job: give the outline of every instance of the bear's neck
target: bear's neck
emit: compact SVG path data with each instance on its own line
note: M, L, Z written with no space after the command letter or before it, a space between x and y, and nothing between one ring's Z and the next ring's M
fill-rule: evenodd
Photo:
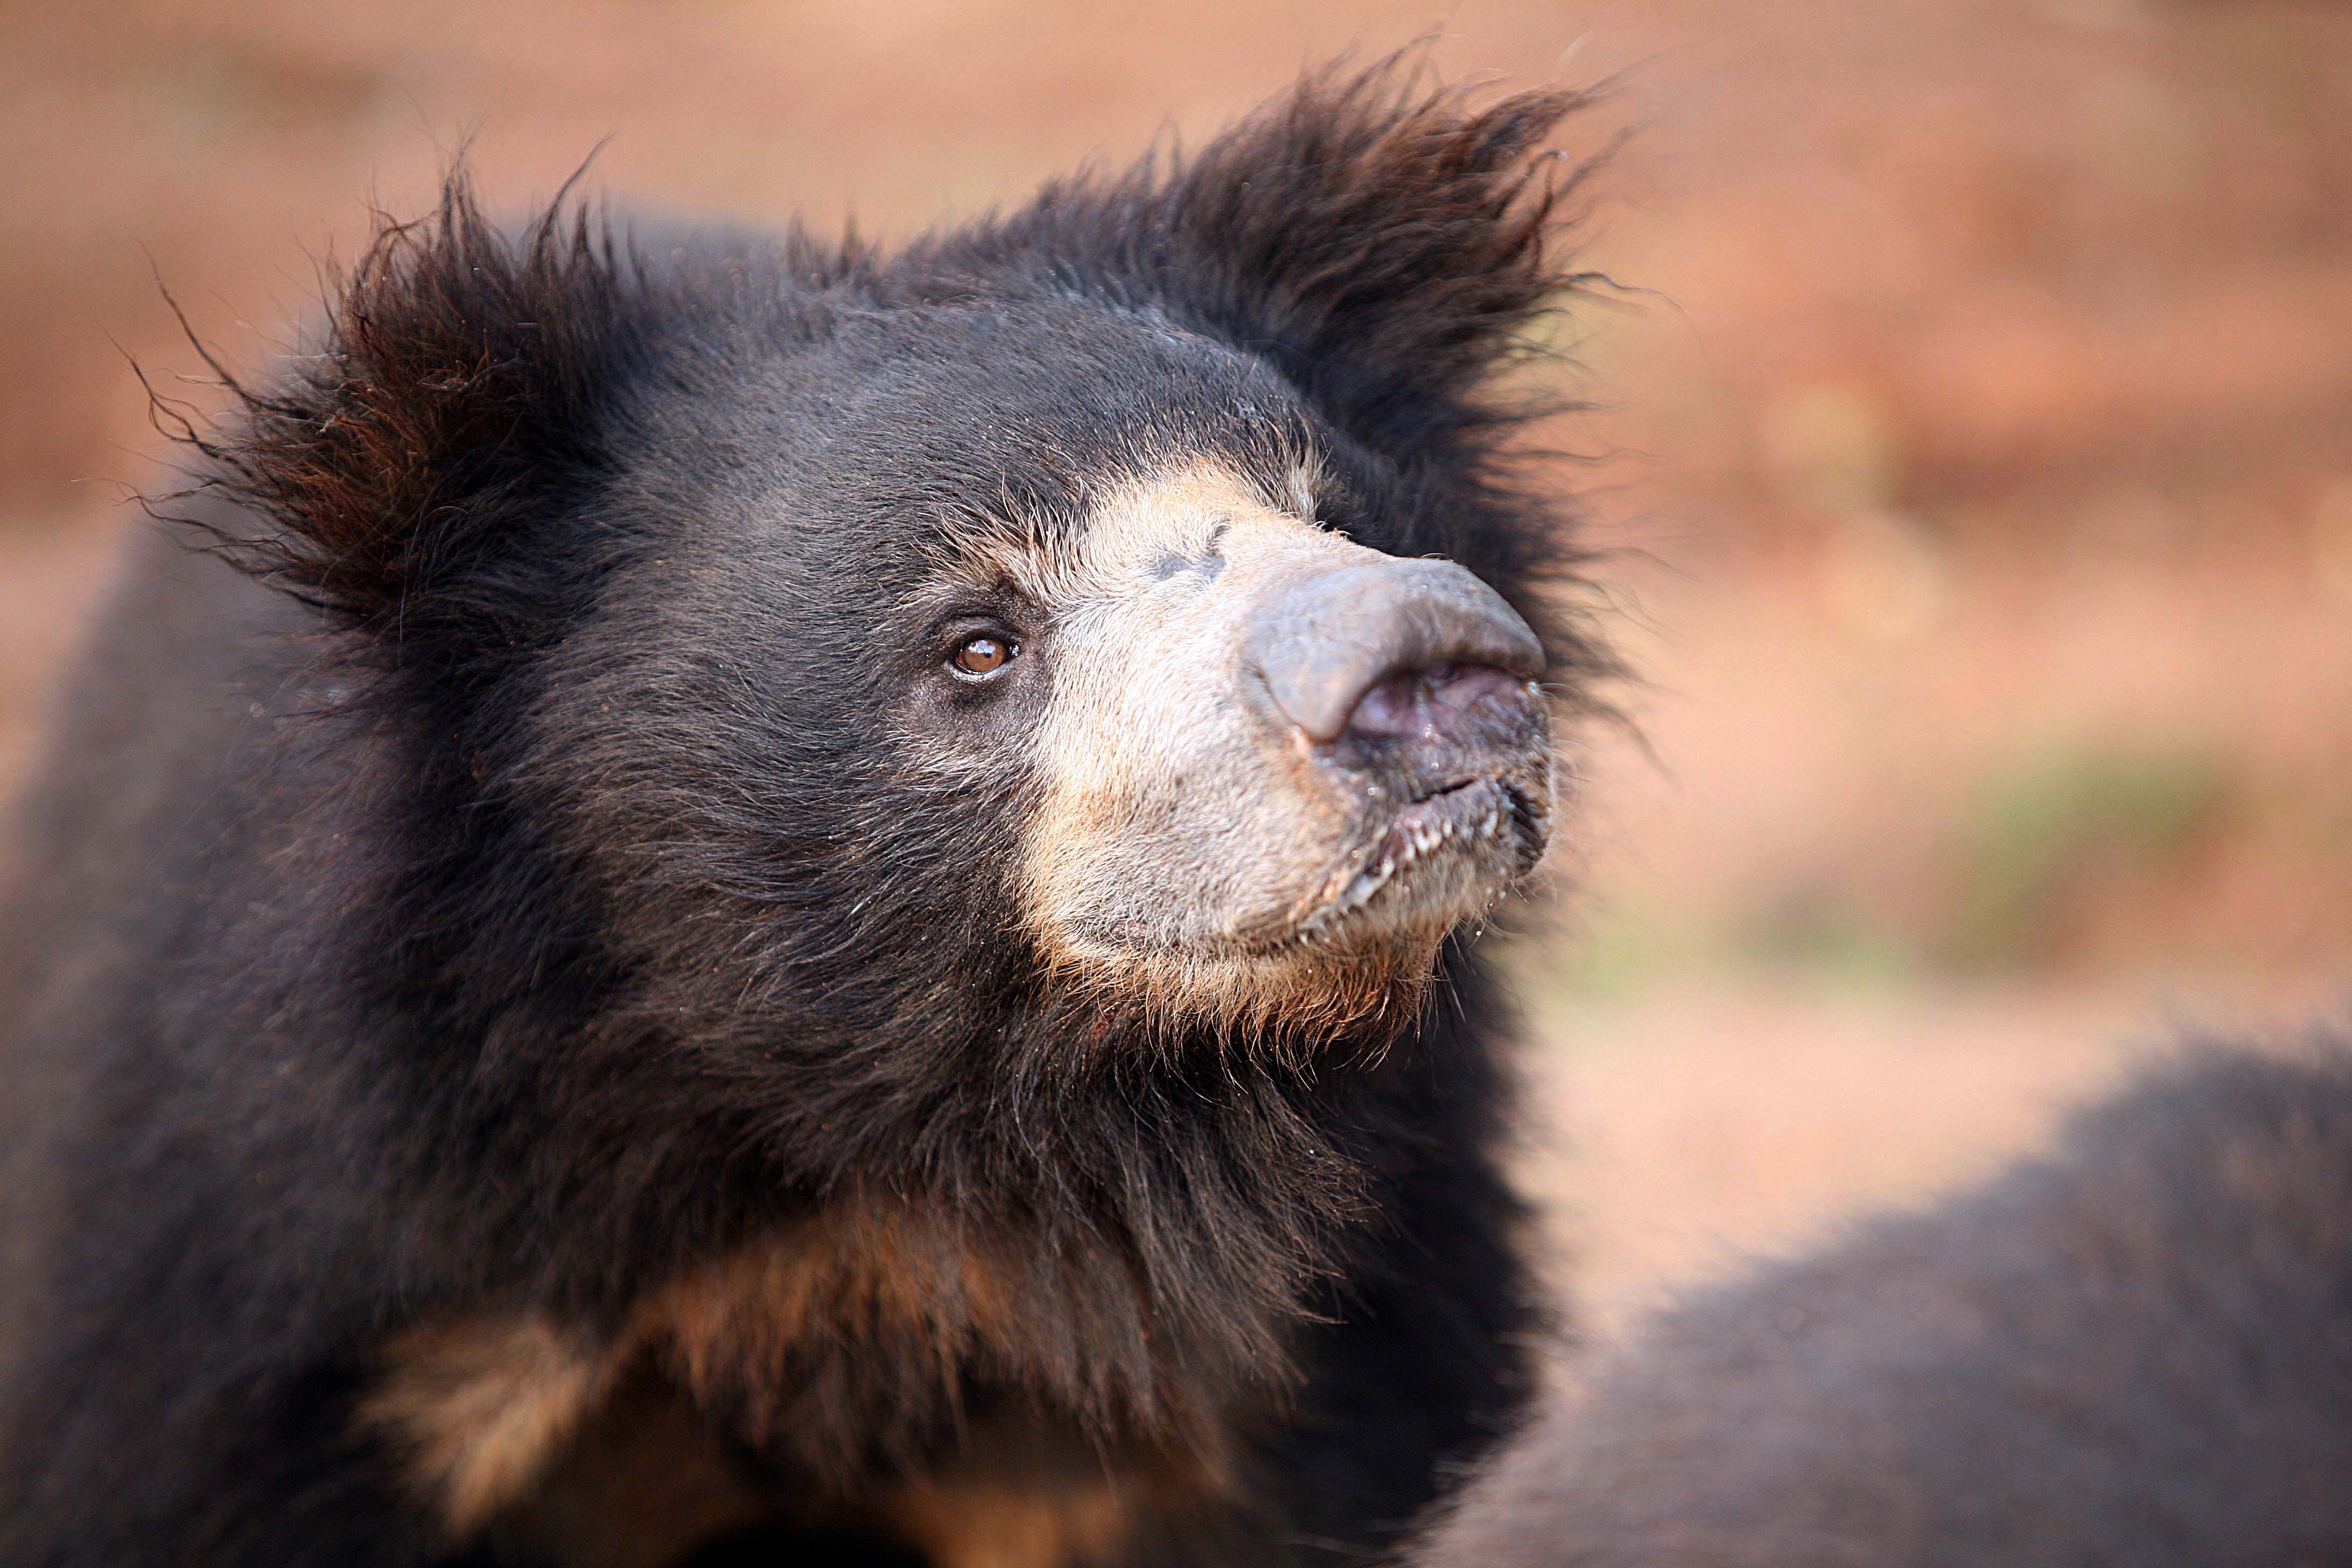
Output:
M1277 1396L1292 1377L1290 1346L1311 1290L1335 1269L1371 1205L1374 1170L1394 1163L1384 1143L1421 1136L1402 1083L1416 1042L1392 1038L1370 1050L1359 1040L1304 1066L1293 1052L1241 1058L1216 1043L1150 1061L1103 1051L1090 1067L1041 1063L1028 1074L999 1072L987 1090L935 1097L881 1145L844 1159L806 1200L653 1284L631 1309L629 1332L675 1366L695 1404L717 1412L754 1447L819 1478L869 1473L877 1457L896 1467L919 1467L975 1418L1009 1401L1070 1429L1160 1450L1212 1448L1240 1406Z

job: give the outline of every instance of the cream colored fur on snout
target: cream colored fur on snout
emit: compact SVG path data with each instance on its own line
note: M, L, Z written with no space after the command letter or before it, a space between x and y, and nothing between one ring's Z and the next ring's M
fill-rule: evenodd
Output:
M1022 880L1024 923L1071 979L1120 1003L1171 1016L1310 1027L1358 1015L1427 975L1443 935L1503 891L1490 881L1452 878L1422 922L1351 945L1346 921L1322 920L1359 870L1363 826L1358 805L1334 788L1309 740L1244 689L1260 678L1244 652L1252 619L1270 594L1299 576L1385 557L1315 522L1313 472L1299 468L1278 497L1221 467L1198 462L1121 488L1098 503L1074 548L1011 566L1027 591L1054 610L1052 702L1034 746L1044 800L1028 837Z

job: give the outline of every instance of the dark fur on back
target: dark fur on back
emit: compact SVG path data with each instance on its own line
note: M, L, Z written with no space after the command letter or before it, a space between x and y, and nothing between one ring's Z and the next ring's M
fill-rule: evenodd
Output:
M1694 1297L1591 1371L1587 1393L1554 1409L1472 1489L1416 1561L1429 1568L1969 1568L1995 1563L2030 1568L2287 1568L2352 1561L2352 1047L2325 1038L2307 1060L2201 1052L2074 1120L2054 1154L2021 1164L1956 1201L1867 1224L1852 1240Z
M172 543L144 542L66 706L49 771L28 804L0 973L0 1561L417 1563L446 1549L357 1417L382 1345L415 1326L483 1310L547 1312L587 1342L622 1335L647 1293L757 1237L852 1214L908 1216L888 1246L982 1258L1013 1314L949 1300L922 1327L874 1321L783 1352L771 1388L730 1393L771 1465L822 1491L917 1468L991 1412L1041 1406L1097 1440L1182 1444L1225 1426L1244 1485L1232 1508L1150 1550L1239 1557L1377 1550L1517 1408L1532 1317L1494 1148L1504 1125L1496 995L1459 945L1411 1016L1375 1015L1340 1041L1230 1040L1065 1004L999 910L1027 798L1018 778L937 780L908 767L887 684L914 565L875 545L977 499L1051 531L1152 452L1209 450L1247 469L1308 448L1333 470L1333 525L1394 554L1449 553L1496 585L1545 631L1562 703L1586 702L1607 658L1540 595L1576 556L1551 507L1514 481L1493 376L1570 275L1549 238L1563 188L1530 154L1577 97L1528 93L1477 112L1391 69L1318 79L1196 156L1053 188L1032 207L887 255L805 238L688 234L618 238L563 203L515 234L485 222L460 176L429 218L385 227L342 281L317 347L248 386L174 513L265 589Z

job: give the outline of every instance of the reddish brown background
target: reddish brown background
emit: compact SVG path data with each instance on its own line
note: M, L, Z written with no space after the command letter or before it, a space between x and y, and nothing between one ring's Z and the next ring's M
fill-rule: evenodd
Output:
M1531 1062L1550 1125L1529 1156L1604 1321L1735 1247L1775 1243L1851 1205L1927 1191L2034 1138L2051 1110L2155 1045L2168 1018L2242 1020L2335 1009L2352 939L2352 11L2340 5L2169 0L1332 4L1325 0L1208 0L1166 7L963 0L837 6L747 0L156 4L0 5L0 777L21 773L43 688L157 451L125 353L166 373L197 370L157 293L158 272L232 362L257 362L316 299L314 264L364 232L364 196L412 211L462 139L498 201L543 197L600 142L596 183L660 205L904 232L1003 200L1083 158L1128 158L1165 127L1195 139L1334 52L1371 56L1425 34L1444 71L1518 84L1625 75L1616 102L1567 142L1584 150L1638 122L1593 218L1591 258L1630 289L1582 310L1565 336L1601 410L1560 434L1603 460L1561 467L1611 549L1603 611L1649 679L1626 698L1643 741L1603 733L1583 747L1590 829L1563 862L1559 928L1516 956L1538 1027Z

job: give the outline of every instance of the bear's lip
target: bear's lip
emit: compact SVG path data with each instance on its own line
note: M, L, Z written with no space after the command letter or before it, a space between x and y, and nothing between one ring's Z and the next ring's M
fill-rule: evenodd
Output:
M1378 787L1354 791L1358 821L1349 843L1307 899L1293 904L1278 920L1228 929L1206 942L1180 938L1146 920L1107 921L1082 929L1084 939L1107 950L1185 953L1247 962L1285 962L1307 949L1332 958L1389 946L1416 947L1477 914L1533 868L1545 847L1549 814L1547 782L1523 768L1506 767L1445 777L1410 794L1391 784L1388 799L1404 798L1391 812L1366 810L1383 795Z
M1298 940L1335 932L1392 889L1410 897L1411 873L1432 858L1451 852L1487 862L1492 875L1479 879L1494 892L1530 867L1540 850L1538 816L1528 795L1503 773L1486 773L1447 782L1411 798L1371 835L1343 884L1297 923Z

